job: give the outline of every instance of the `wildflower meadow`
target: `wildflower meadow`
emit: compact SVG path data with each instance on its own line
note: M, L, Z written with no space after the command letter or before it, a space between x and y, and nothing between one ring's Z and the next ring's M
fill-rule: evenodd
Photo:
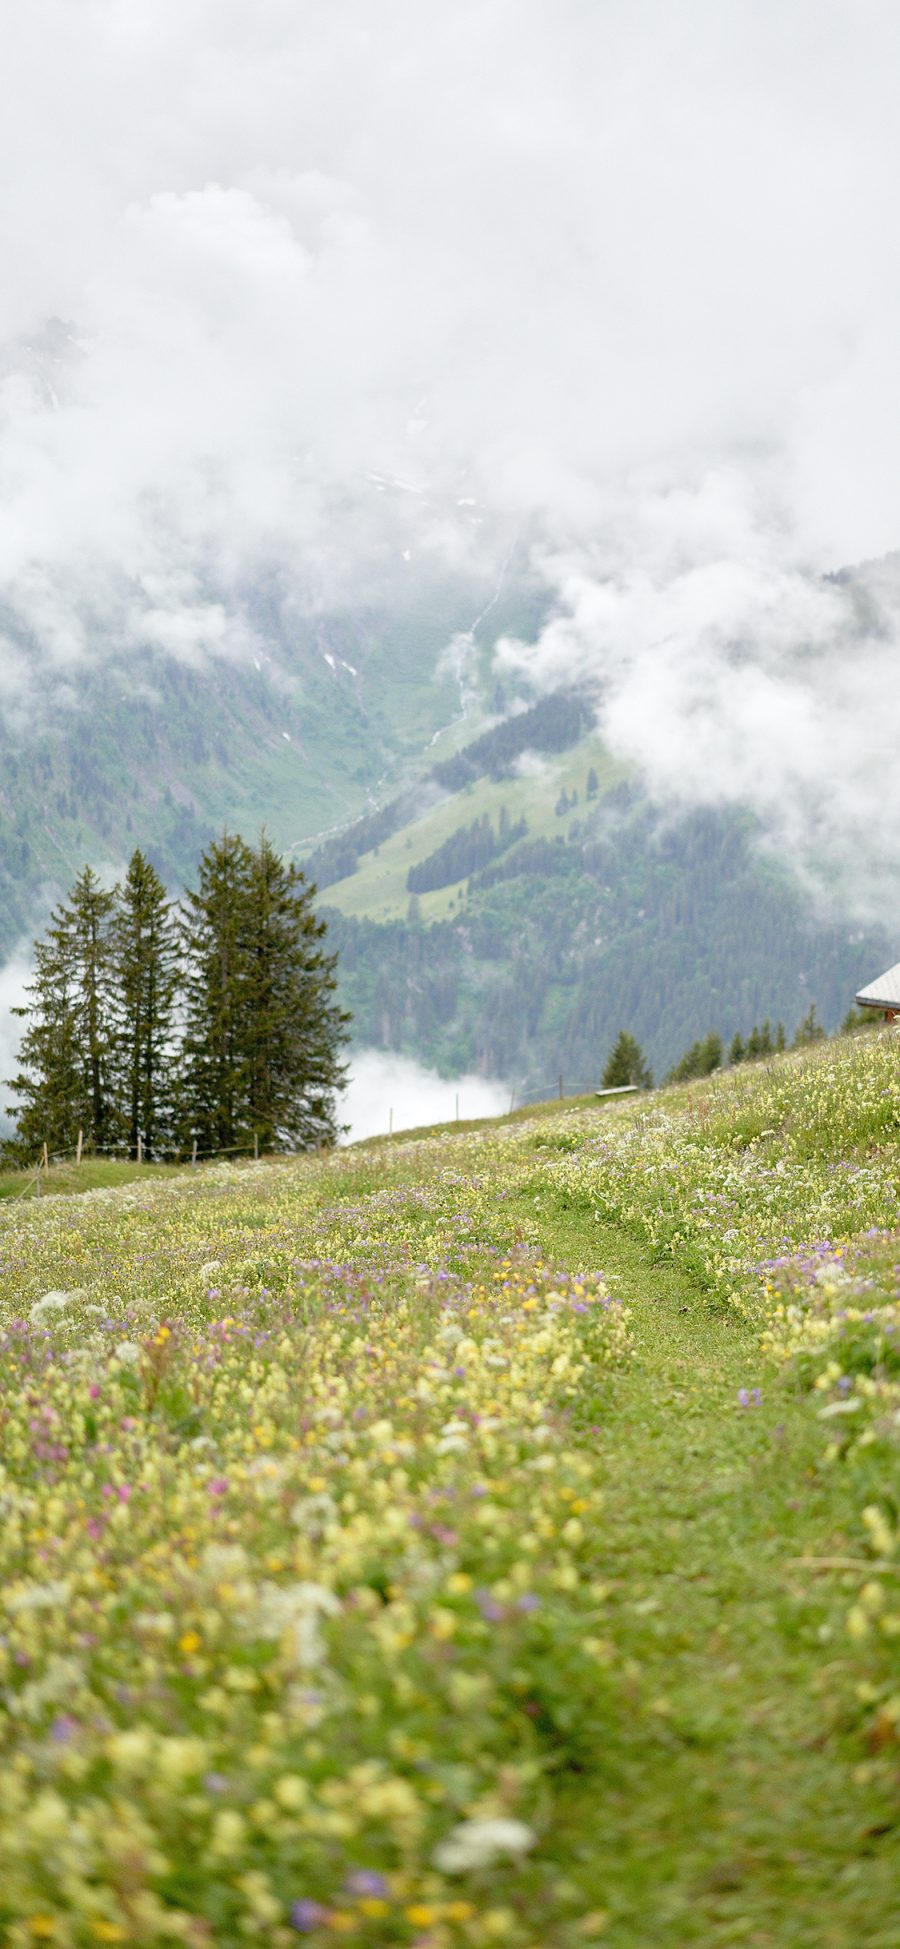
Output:
M12 1945L328 1943L569 1949L585 1943L896 1943L900 1685L900 1356L900 1046L888 1034L832 1044L633 1103L575 1109L332 1153L210 1169L0 1207L2 1473L0 1888L2 1939Z

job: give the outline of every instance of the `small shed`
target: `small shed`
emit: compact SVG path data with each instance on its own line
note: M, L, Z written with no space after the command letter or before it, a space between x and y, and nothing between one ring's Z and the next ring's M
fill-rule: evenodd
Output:
M900 1017L900 963L897 963L856 995L855 1000L859 1007L880 1011L887 1022L893 1022Z

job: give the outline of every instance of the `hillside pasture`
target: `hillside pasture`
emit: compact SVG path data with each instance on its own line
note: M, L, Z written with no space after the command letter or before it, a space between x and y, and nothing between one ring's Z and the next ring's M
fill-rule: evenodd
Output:
M839 1044L639 1102L583 1107L309 1158L196 1170L0 1208L0 1405L2 1413L0 1924L11 1945L314 1943L567 1949L595 1940L626 1949L652 1944L894 1945L899 1937L897 1786L900 1773L897 1302L898 1046L888 1034Z

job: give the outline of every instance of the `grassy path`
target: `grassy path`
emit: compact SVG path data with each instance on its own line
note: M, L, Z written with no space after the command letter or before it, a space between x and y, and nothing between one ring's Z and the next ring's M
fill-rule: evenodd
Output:
M633 1307L637 1357L628 1375L618 1375L598 1413L596 1440L610 1483L598 1568L609 1584L608 1626L622 1678L625 1709L611 1734L602 1789L586 1823L584 1783L574 1777L562 1803L569 1810L571 1855L592 1867L610 1949L647 1949L647 1945L750 1943L788 1949L895 1949L900 1940L900 1832L897 1801L839 1721L832 1681L851 1654L843 1628L847 1601L835 1576L818 1577L791 1559L846 1554L853 1528L839 1473L821 1469L822 1442L808 1403L768 1378L749 1329L715 1314L680 1273L656 1266L619 1232L601 1230L592 1216L545 1197L538 1211L526 1200L522 1211L539 1223L542 1247L557 1263L604 1268L612 1289ZM773 1390L744 1408L738 1391L759 1383Z

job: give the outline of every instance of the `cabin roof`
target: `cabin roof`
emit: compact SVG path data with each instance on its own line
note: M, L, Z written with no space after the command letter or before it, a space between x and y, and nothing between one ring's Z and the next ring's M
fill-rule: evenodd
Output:
M863 1006L900 1009L900 962L898 962L857 994L855 998L857 1004Z

